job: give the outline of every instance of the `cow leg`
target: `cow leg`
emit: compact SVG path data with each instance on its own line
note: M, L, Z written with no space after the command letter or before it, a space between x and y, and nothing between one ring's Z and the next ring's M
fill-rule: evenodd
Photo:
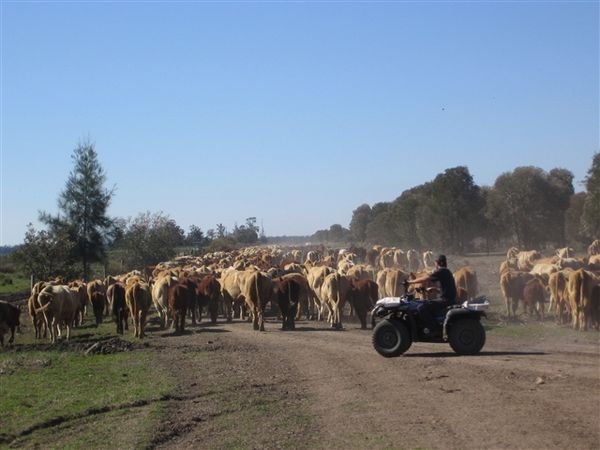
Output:
M259 318L258 311L256 307L251 308L251 312L253 327L254 330L259 330Z
M258 313L257 311L258 317L259 331L265 331L264 320L264 311L260 308L258 308Z
M140 311L140 337L145 337L145 328L147 313L147 309Z
M218 311L218 302L214 300L209 300L208 307L208 308L210 312L211 321L212 325L217 323Z

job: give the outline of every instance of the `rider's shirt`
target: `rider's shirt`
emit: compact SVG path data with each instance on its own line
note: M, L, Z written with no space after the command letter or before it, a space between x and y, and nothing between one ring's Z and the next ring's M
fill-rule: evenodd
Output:
M457 296L455 281L453 276L451 272L447 267L441 267L433 273L430 277L431 281L436 281L440 283L440 297L444 300L450 304L454 304L456 301L456 294Z

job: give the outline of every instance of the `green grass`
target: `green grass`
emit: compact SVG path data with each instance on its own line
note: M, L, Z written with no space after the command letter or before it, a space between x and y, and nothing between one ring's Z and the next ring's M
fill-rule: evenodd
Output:
M12 273L0 273L0 294L11 294L23 292L29 290L30 286L30 280L29 276L24 276L23 274L16 272Z
M39 430L19 439L18 447L27 447L41 445L46 448L48 436L52 436L52 445L69 448L93 447L104 446L114 448L122 437L142 439L149 434L153 423L157 420L164 405L158 402L142 407L118 409L122 406L134 401L155 399L174 390L173 382L163 374L150 369L153 365L153 356L150 352L136 351L105 355L84 356L80 353L51 351L43 352L32 351L0 354L0 396L2 400L2 414L0 418L0 433L14 437L29 428L61 416L69 416L69 420L51 428ZM109 406L117 409L89 416L85 413L94 408L102 408ZM124 428L123 421L131 421L130 425ZM130 447L133 442L123 442ZM116 435L115 430L119 430L120 437ZM61 435L59 444L56 435Z

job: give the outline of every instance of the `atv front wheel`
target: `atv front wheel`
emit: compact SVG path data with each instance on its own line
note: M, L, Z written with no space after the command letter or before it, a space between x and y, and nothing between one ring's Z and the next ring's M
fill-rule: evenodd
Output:
M483 347L486 339L485 330L479 320L473 319L462 319L452 324L448 336L449 343L452 349L459 355L473 355L479 353Z
M377 324L373 330L372 341L375 350L381 355L385 357L395 357L401 355L409 349L412 343L409 331L404 323L398 320L392 319L385 319Z

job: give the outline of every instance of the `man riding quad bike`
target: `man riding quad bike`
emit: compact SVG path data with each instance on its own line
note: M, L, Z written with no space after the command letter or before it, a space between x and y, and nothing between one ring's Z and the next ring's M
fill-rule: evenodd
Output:
M463 355L478 354L485 343L485 330L481 323L481 317L486 315L480 309L488 304L484 297L475 298L471 303L455 304L456 290L453 276L446 267L446 258L441 254L436 261L438 268L433 274L405 282L405 295L400 298L385 298L378 301L372 313L373 331L373 345L377 352L386 357L398 356L407 351L414 341L448 343L456 353ZM428 281L440 281L441 300L416 300L414 292L408 292L408 284L419 284ZM425 288L417 288L417 291L425 292Z

